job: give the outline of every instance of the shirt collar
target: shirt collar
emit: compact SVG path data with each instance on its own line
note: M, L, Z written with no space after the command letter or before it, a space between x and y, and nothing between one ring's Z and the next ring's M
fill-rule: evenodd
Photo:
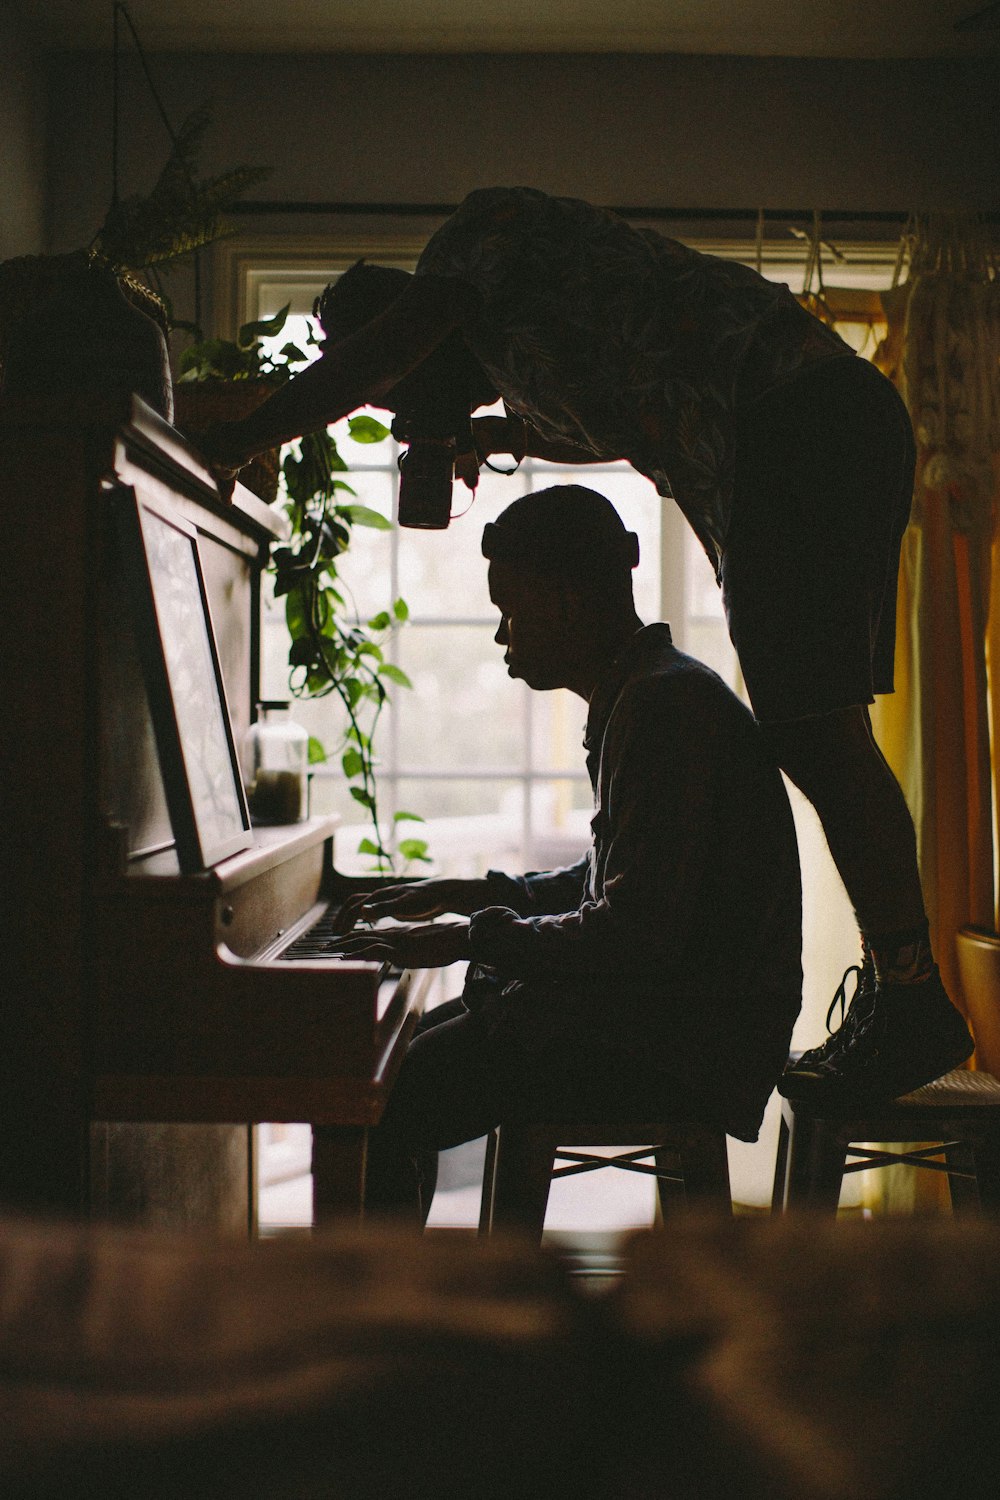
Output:
M625 682L636 666L650 651L672 643L670 628L664 621L642 627L629 638L607 665L591 695L583 743L585 750L589 753L600 745L613 708Z

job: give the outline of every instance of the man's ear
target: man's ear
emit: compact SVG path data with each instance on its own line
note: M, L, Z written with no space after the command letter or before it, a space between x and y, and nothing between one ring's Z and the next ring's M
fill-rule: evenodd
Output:
M575 583L562 579L552 579L550 585L554 594L560 617L568 624L572 626L579 624L591 614L586 594Z

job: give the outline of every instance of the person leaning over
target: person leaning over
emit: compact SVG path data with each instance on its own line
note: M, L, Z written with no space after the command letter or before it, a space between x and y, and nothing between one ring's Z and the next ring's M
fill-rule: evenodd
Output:
M752 715L710 669L674 648L667 624L643 625L635 613L631 581L639 545L605 497L581 486L559 486L516 500L484 533L490 595L501 616L496 636L511 675L539 692L567 687L588 702L585 748L595 804L590 852L574 866L516 877L494 872L479 880L429 879L354 897L347 918L393 916L403 926L348 933L337 944L343 953L427 968L472 959L463 996L430 1012L419 1025L379 1127L370 1134L367 1203L374 1212L427 1214L434 1176L428 1155L480 1136L506 1119L563 1116L696 1118L746 1140L756 1139L766 1102L782 1071L801 998L801 897L796 838L786 791ZM468 921L428 921L450 912Z
M208 457L229 470L262 449L323 425L369 402L396 412L395 431L410 439L455 438L458 473L470 485L494 451L576 464L623 458L680 506L713 563L751 702L773 758L814 805L862 932L861 980L840 1031L790 1065L782 1091L836 1105L863 1106L900 1095L937 1077L969 1056L973 1040L942 986L930 943L912 822L902 793L874 738L868 708L875 695L892 691L898 551L912 496L914 448L906 410L889 382L778 286L743 265L702 254L582 201L517 187L473 191L428 242L412 277L400 269L359 264L328 289L318 308L327 337L321 358L244 421L218 429L207 445ZM501 394L508 416L468 417Z

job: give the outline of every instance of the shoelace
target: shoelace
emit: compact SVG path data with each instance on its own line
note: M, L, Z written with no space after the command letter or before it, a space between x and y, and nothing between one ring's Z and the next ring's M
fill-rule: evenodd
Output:
M862 991L864 972L863 966L855 964L848 967L831 1001L826 1017L826 1031L831 1035L842 1027L846 1019L848 1010ZM854 992L849 1002L846 991L849 979L852 974L856 976ZM834 1028L831 1022L838 1005L840 1009L840 1020L838 1028Z

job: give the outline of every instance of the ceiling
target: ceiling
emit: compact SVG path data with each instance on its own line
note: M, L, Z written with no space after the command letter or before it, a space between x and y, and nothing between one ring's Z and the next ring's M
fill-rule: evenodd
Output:
M317 0L148 0L129 0L128 9L146 51L309 52L649 52L868 58L970 56L996 51L1000 42L1000 7L985 0L615 0L490 0ZM111 0L12 0L35 41L47 50L108 48L111 44ZM973 21L957 32L956 21Z

